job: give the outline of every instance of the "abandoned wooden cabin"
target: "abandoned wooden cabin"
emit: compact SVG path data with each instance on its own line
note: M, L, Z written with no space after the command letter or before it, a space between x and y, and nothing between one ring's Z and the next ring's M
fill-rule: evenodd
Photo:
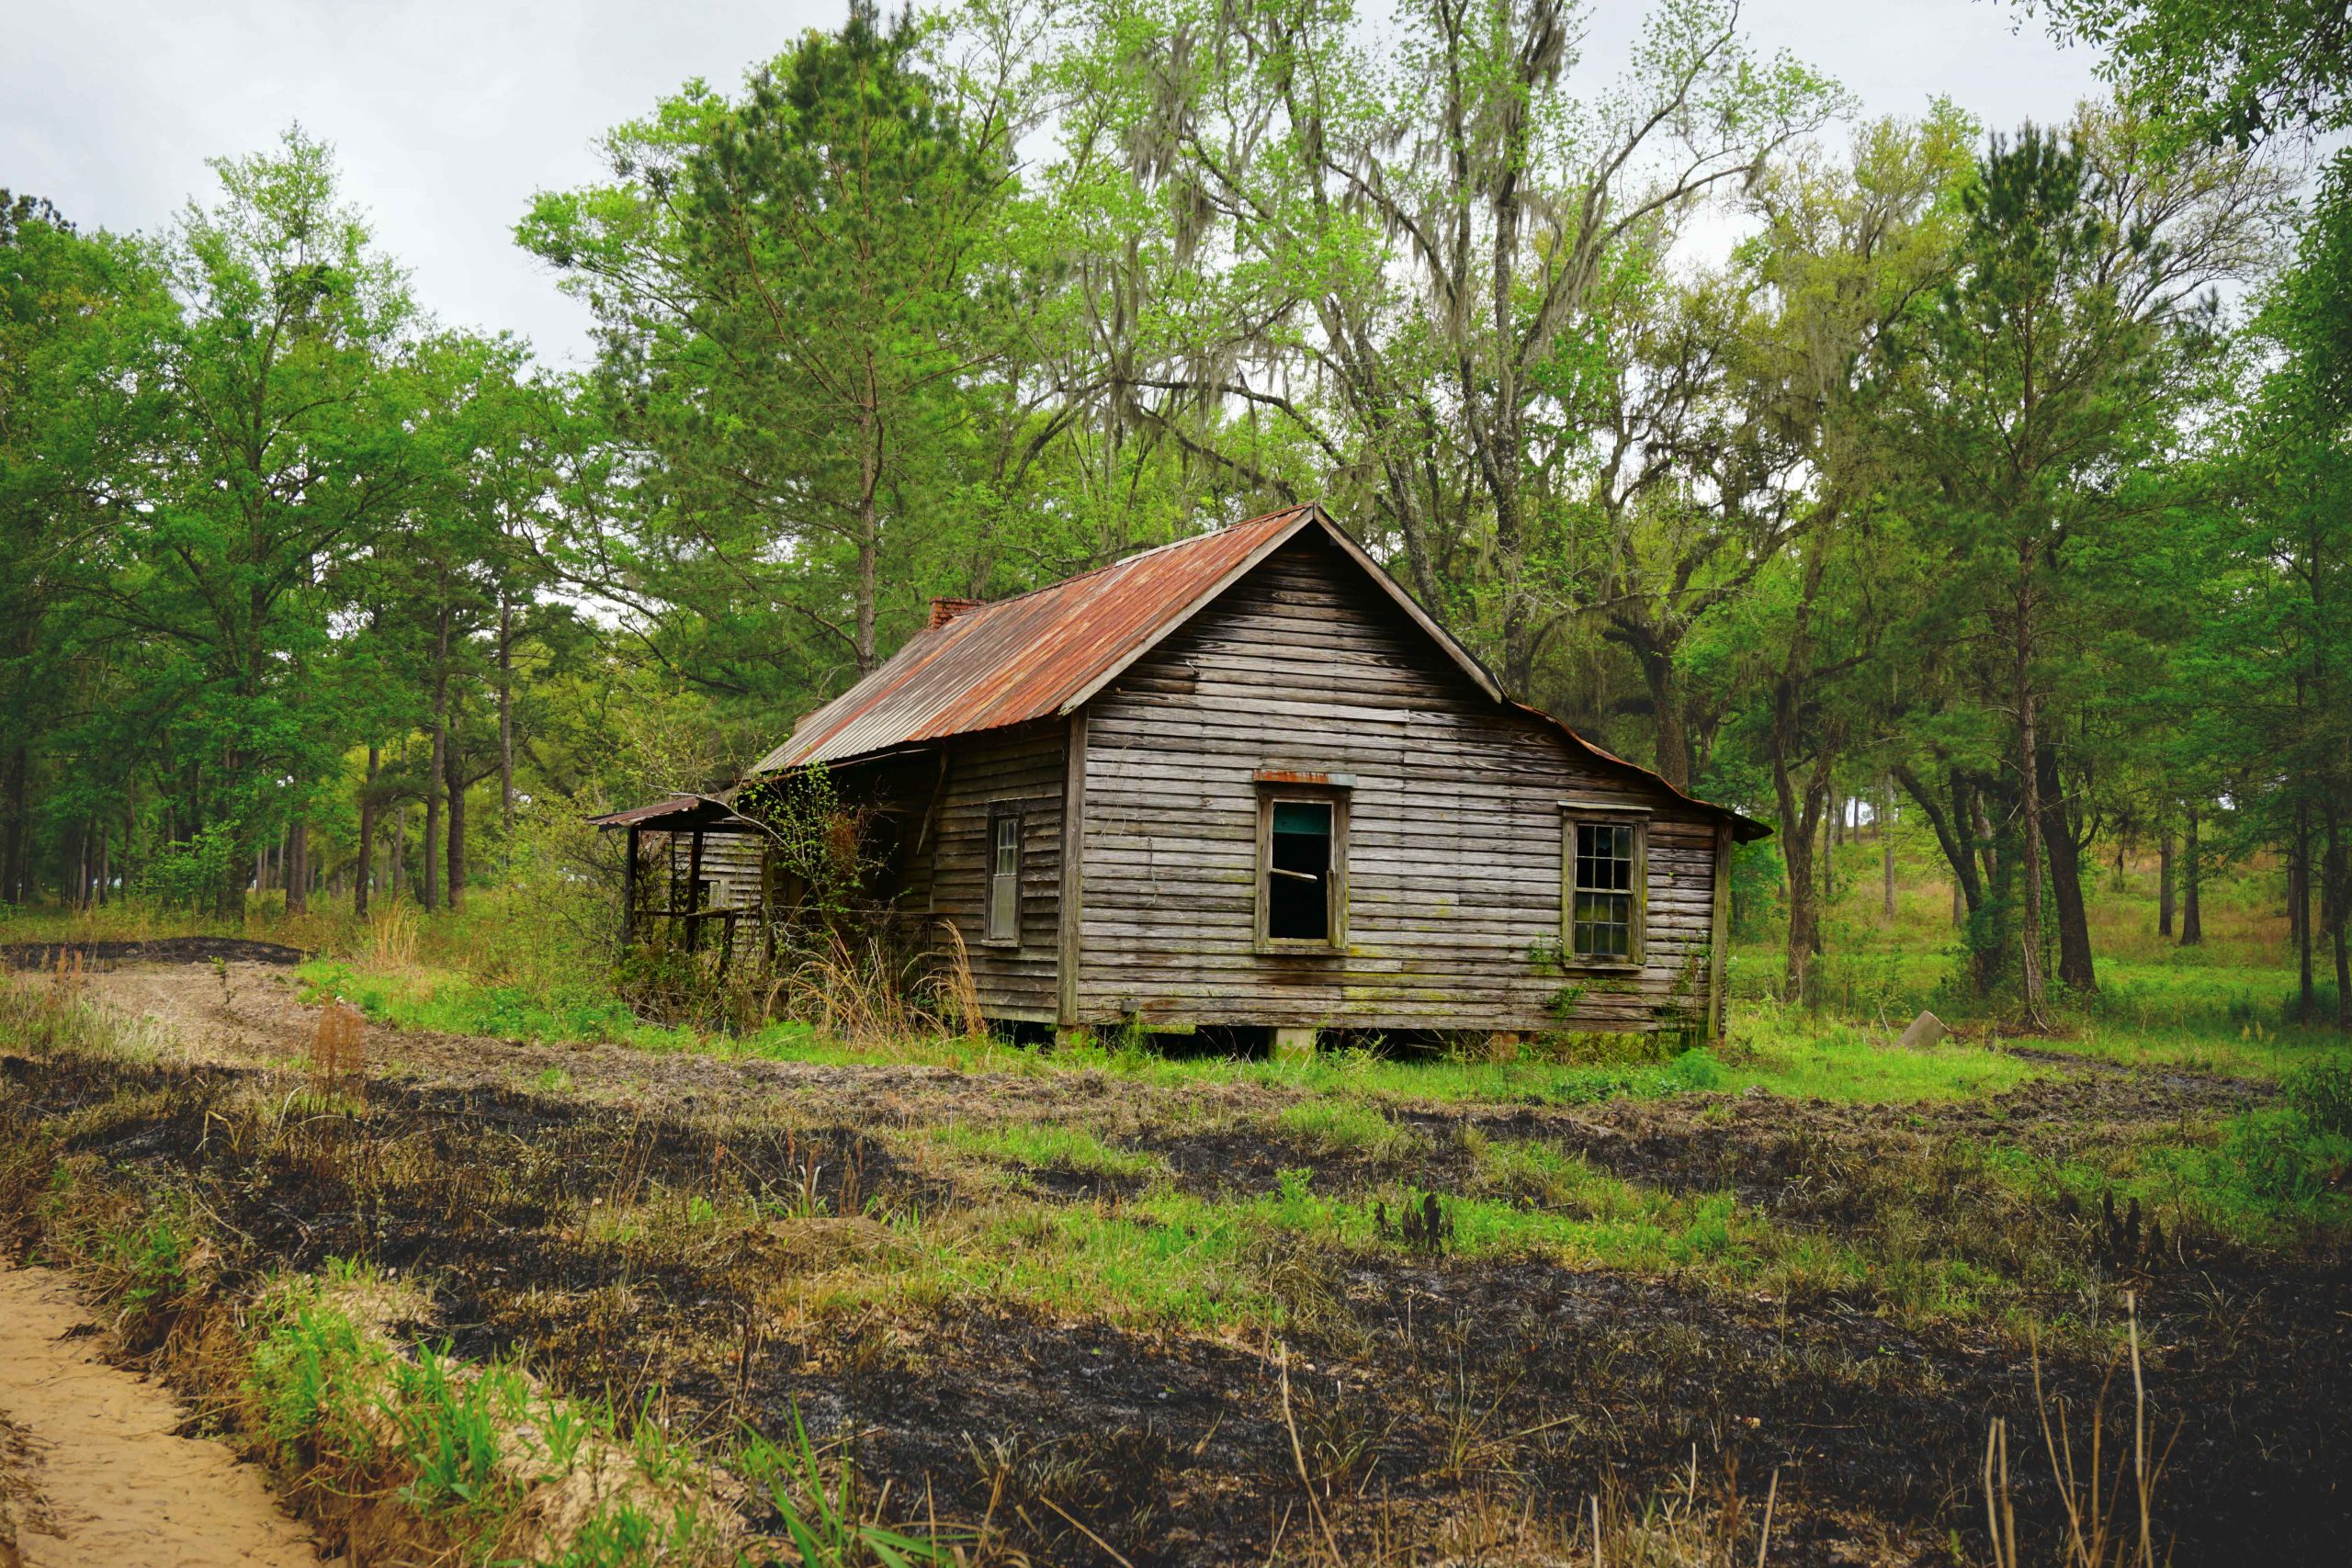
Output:
M832 790L870 823L875 904L936 942L952 923L988 1017L1057 1028L1263 1032L1288 1047L1325 1032L1677 1030L1713 1035L1722 1021L1731 847L1767 829L1589 744L1554 718L1508 699L1494 679L1320 509L1306 505L1185 540L1001 603L935 602L932 621L890 660L811 716L747 775L754 782L821 767ZM788 894L751 867L761 836L728 798L681 797L602 820L666 840L631 898L647 917L747 932L784 915Z

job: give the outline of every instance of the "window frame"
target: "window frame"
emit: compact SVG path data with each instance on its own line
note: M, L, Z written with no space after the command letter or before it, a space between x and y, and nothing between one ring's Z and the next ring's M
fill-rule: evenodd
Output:
M1017 949L1021 946L1024 909L1021 881L1026 852L1024 805L1016 801L993 802L988 814L988 835L983 854L981 946ZM1012 856L1010 931L1000 931L996 923L996 885L1000 872L998 857L1006 821L1012 824L1011 848Z
M1559 941L1563 968L1601 971L1630 971L1644 968L1646 957L1648 880L1647 834L1650 814L1644 810L1563 802L1562 808ZM1576 945L1577 835L1579 827L1624 827L1631 829L1633 845L1631 883L1632 908L1626 957L1579 955ZM1588 891L1614 893L1621 890L1594 888Z
M1259 780L1254 900L1254 949L1259 953L1321 955L1346 952L1348 944L1348 832L1351 788L1338 782L1308 784ZM1270 935L1272 827L1276 806L1284 803L1328 806L1331 812L1330 862L1326 877L1326 937L1322 939L1276 938Z

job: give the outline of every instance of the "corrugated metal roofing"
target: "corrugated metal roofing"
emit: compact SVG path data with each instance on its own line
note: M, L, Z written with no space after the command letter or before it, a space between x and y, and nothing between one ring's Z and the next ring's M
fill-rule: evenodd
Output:
M1489 673L1409 597L1360 546L1310 503L1148 551L1018 597L978 605L917 634L890 660L798 725L790 739L753 765L752 776L809 764L843 762L949 737L1068 715L1305 525L1318 525L1491 698L1549 722L1590 756L1648 780L1680 798L1732 818L1742 840L1765 837L1770 829L1739 814L1688 795L1649 770L1609 753L1548 714L1509 700Z
M813 763L843 761L904 745L1051 717L1187 619L1199 604L1317 514L1311 505L1276 513L1136 555L1037 591L963 612L941 626L919 632L890 660L798 726L791 739L753 766L754 774Z
M757 821L735 814L730 804L736 791L731 788L716 796L677 793L657 802L584 818L588 824L603 829L650 826L662 830L705 830L756 832L764 830Z

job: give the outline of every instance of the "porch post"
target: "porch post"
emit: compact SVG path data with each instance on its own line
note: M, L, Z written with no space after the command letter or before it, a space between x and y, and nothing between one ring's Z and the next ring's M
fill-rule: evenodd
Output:
M1713 901L1710 930L1711 946L1703 1040L1711 1045L1722 1042L1726 1025L1726 970L1731 932L1731 866L1734 843L1732 824L1726 820L1717 824L1714 848Z
M632 824L626 831L626 858L624 874L624 907L621 936L624 949L634 942L639 891L639 829Z

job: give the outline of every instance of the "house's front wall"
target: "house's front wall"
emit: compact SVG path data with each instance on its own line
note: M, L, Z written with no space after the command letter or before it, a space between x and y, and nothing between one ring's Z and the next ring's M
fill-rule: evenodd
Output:
M1103 1025L1137 1012L1148 1024L1402 1029L1640 1029L1699 1023L1708 1004L1718 822L1660 788L1585 759L1552 725L1489 700L1336 547L1311 530L1292 541L1091 701L1085 711L1080 952L1072 1021ZM1348 776L1346 950L1327 954L1261 953L1255 940L1261 770ZM1589 970L1561 965L1563 799L1593 797L1648 810L1645 960L1637 969Z

